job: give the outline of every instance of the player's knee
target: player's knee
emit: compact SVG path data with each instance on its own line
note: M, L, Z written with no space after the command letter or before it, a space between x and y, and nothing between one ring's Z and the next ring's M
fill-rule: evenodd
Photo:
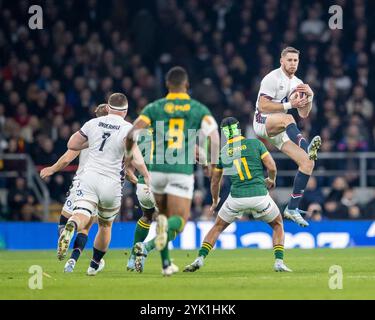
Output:
M300 165L300 170L307 173L311 174L314 168L315 163L312 159L311 161L306 155L306 158L304 158Z
M143 209L143 216L139 219L143 222L149 224L151 224L154 212L155 212L155 209L153 208L151 209Z
M107 221L100 218L98 220L99 228L103 228L101 229L107 228L111 228L112 224L112 221Z

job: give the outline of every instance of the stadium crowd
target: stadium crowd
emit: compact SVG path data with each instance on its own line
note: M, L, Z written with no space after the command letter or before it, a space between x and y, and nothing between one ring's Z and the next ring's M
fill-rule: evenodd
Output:
M132 121L146 104L165 95L164 74L171 66L182 65L189 71L192 96L209 107L218 121L227 116L234 116L239 119L246 136L253 137L252 122L260 80L273 69L278 67L280 50L289 44L301 50L298 76L311 86L315 93L313 112L308 119L298 119L298 124L308 138L320 133L323 141L322 152L345 151L351 153L375 150L375 116L373 102L375 98L374 62L375 52L374 21L374 2L361 0L338 0L334 3L343 7L344 15L343 30L328 28L330 1L271 0L259 1L210 0L106 1L30 1L22 0L14 2L0 1L0 55L0 153L28 153L39 168L52 164L65 152L68 138L86 121L93 117L94 106L105 102L111 92L124 92L130 101L127 120ZM312 212L312 219L348 219L371 218L371 213L375 216L375 197L367 204L360 206L353 194L353 187L358 184L358 176L349 172L359 167L356 161L318 160L317 169L341 168L349 174L332 179L311 178L304 199L304 208ZM37 204L23 177L1 183L9 189L7 204L2 204L4 217L11 220L39 220L35 208ZM53 201L63 203L73 175L73 170L54 175L47 183ZM192 219L211 219L208 211L210 202L209 181L204 179L205 188L195 191ZM137 220L141 212L137 209L134 188L127 183L120 221ZM39 2L43 9L43 30L28 29L28 7ZM279 178L278 186L290 186L290 180ZM229 184L225 179L223 192L229 192ZM323 193L322 187L329 187L328 193Z

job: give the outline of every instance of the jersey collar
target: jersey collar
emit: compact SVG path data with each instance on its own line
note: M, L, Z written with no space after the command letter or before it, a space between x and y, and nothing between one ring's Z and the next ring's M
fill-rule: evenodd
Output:
M124 119L122 116L114 114L109 114L106 116L114 118L118 118L117 117L122 119L123 121Z
M232 138L227 141L227 144L233 143L244 139L246 138L242 136L238 136L233 138Z
M173 100L177 99L184 100L189 100L190 98L190 96L186 93L168 93L168 95L166 97L167 100Z

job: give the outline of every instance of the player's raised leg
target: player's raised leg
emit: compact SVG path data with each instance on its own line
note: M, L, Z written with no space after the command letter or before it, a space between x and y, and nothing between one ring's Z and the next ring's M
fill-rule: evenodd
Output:
M199 269L204 265L204 260L207 256L214 246L219 236L230 224L222 219L218 216L213 227L209 231L205 237L202 244L200 249L198 252L198 257L191 264L186 266L183 271L186 272L194 272Z
M64 267L64 271L65 273L69 273L73 272L76 264L80 256L86 245L88 238L88 234L94 221L94 217L91 217L90 221L87 227L83 229L78 233L77 232L76 237L73 244L73 250L70 257L66 263Z
M129 258L127 264L127 270L131 271L135 270L135 265L136 255L134 251L137 243L141 243L145 240L148 235L151 223L152 223L153 215L155 211L155 201L153 196L147 185L143 184L137 184L137 196L143 213L142 217L138 220L135 231L133 243L133 247ZM143 270L144 259L142 259L142 263L139 265L138 272L142 272ZM138 244L138 251L140 249Z
M158 215L156 218L157 224L160 225L156 229L157 233L157 238L159 235L159 243L160 241L160 237L163 233L165 239L167 240L167 224L166 220L167 204L167 198L166 194L154 194L156 205L158 209ZM155 237L146 243L138 242L133 246L133 250L135 254L135 260L134 265L135 271L139 272L143 272L145 260L149 252L155 249ZM163 219L164 223L161 223L160 219ZM160 226L163 224L163 227Z
M303 227L310 225L301 217L302 212L298 207L303 196L303 194L309 179L313 171L314 165L314 161L310 160L307 153L305 152L295 144L290 141L288 141L283 144L281 151L287 155L297 163L298 167L298 171L295 177L292 194L289 202L284 212L284 217L292 220Z
M79 233L83 230L87 228L90 222L92 216L96 209L96 204L92 202L84 200L80 200L75 202L75 207L73 212L73 216L69 219L59 238L58 242L58 246L57 255L59 260L63 260L66 256L70 243L75 232Z

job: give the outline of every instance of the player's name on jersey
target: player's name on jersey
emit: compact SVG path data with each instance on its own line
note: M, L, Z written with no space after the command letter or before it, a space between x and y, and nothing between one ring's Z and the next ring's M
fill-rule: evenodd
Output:
M101 127L108 129L117 130L119 130L121 126L119 125L114 125L101 122L99 122L98 126Z

